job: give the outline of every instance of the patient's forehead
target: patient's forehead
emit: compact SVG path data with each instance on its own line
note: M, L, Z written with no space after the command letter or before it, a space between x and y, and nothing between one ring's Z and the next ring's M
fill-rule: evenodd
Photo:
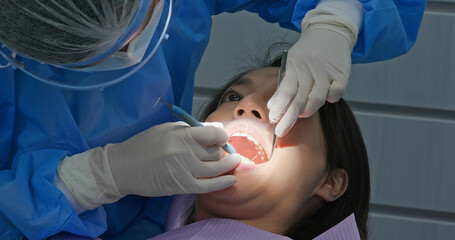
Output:
M265 68L256 69L247 73L243 76L231 83L230 87L237 90L244 90L248 92L269 91L275 91L276 89L277 81L279 72L279 68L275 67L269 67Z
M267 67L265 68L261 68L253 70L244 75L242 78L235 82L235 84L240 84L244 83L242 79L247 79L251 80L256 83L261 83L265 81L269 82L271 81L276 83L278 79L279 69L278 67Z

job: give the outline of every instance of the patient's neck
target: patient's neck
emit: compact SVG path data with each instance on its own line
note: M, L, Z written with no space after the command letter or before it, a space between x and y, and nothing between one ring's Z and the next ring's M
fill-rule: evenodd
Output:
M277 221L270 221L270 216L262 216L257 218L243 219L236 219L224 216L215 215L209 212L202 208L196 208L194 212L194 220L195 222L213 218L226 218L235 220L262 230L282 235L290 227L285 224L281 224Z

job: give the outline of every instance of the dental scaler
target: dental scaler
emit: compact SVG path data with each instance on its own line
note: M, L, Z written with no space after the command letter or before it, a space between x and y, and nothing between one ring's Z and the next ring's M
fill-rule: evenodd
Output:
M189 114L179 107L175 105L170 105L170 104L166 102L160 97L156 102L154 106L161 100L166 106L168 106L171 111L179 118L183 121L190 125L192 127L196 127L203 126L203 124L198 121ZM236 153L236 151L233 146L228 143L222 146L223 150L230 154Z
M277 83L277 91L279 87L281 82L282 81L286 71L286 64L288 51L287 50L283 50L281 58L281 66L279 70L279 75ZM272 144L272 148L270 156L271 157L275 148L276 142L276 137L275 130L276 124L274 124L273 127L273 133Z

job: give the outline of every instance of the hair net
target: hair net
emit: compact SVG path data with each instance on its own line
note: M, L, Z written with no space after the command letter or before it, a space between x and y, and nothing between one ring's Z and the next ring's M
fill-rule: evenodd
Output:
M105 51L116 43L117 39L125 32L136 13L140 0L13 0L1 0L0 5L0 42L22 55L44 62L54 64L66 64L80 62Z

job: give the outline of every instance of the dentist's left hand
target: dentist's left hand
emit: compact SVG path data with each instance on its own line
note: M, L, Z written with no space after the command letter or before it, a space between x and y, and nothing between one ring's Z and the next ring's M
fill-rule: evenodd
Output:
M351 69L351 55L353 47L356 43L358 31L357 27L340 17L328 14L324 11L312 10L305 17L302 22L302 33L300 38L292 47L289 51L287 61L285 75L276 93L272 96L267 105L269 109L269 119L272 124L276 124L275 133L278 137L284 136L292 127L299 118L307 118L314 114L327 101L332 103L338 101L344 93L348 84L349 77Z
M236 182L236 178L232 175L218 176L236 167L242 157L237 154L229 155L222 157L222 151L220 147L227 142L228 136L222 128L212 126L190 127L186 123L178 122L176 123L166 123L148 129L121 143L109 144L102 148L95 148L83 153L65 158L59 166L59 175L78 203L85 209L93 209L103 204L115 202L126 195L131 194L150 197L190 193L196 194L217 191L228 187Z

